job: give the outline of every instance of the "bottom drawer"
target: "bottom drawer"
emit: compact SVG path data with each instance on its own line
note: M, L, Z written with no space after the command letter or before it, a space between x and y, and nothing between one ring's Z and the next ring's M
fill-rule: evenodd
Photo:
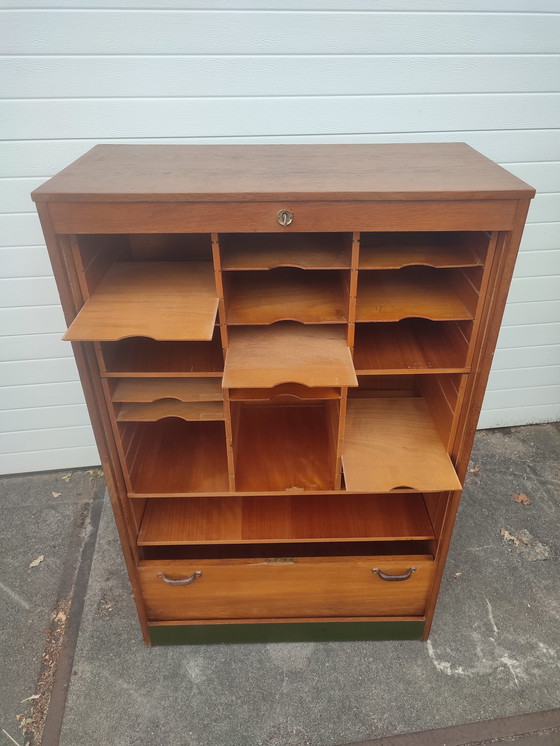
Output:
M315 617L423 616L434 573L433 558L421 556L342 557L299 557L287 559L245 559L142 561L139 566L139 575L148 617L152 620L296 618Z

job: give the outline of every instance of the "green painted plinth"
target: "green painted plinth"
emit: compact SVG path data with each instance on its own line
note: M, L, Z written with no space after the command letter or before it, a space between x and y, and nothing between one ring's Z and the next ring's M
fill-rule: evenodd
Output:
M381 621L379 622L325 622L249 624L177 625L165 625L149 626L149 634L152 645L187 645L228 643L232 644L243 643L293 642L403 640L421 640L425 622L419 621Z

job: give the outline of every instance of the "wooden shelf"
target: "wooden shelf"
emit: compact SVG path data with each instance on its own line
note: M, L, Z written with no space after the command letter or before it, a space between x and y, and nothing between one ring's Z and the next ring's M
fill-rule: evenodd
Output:
M466 361L468 350L468 340L464 327L470 322L437 322L421 319L407 319L400 322L356 324L354 347L354 365L358 374L392 373L449 372L468 372ZM470 330L466 333L470 336Z
M303 406L273 406L233 403L232 408L236 473L236 490L243 492L256 492L300 490L334 490L335 462L329 417L326 408L320 405Z
M224 497L151 500L146 508L138 538L138 545L191 545L259 543L287 543L337 541L377 541L424 540L433 538L433 531L422 495L349 495L342 499L338 495L263 497Z
M229 397L231 401L280 401L292 399L305 400L316 400L341 399L341 392L340 388L334 387L314 387L312 388L298 384L289 383L287 384L281 384L272 388L236 389L230 390Z
M284 320L292 320L304 323L327 323L347 321L349 300L341 275L338 271L315 271L309 272L298 269L283 268L264 272L238 272L229 274L224 277L224 289L227 324L268 324Z
M223 422L186 422L173 418L151 423L128 423L120 425L132 489L130 495L137 497L195 493L224 493L229 491L225 430Z
M176 417L186 421L211 421L224 420L224 409L223 402L216 401L204 402L183 402L172 399L164 399L153 402L133 403L124 403L116 406L117 417L117 422L154 422L169 417Z
M281 267L295 267L303 269L349 269L351 265L349 248L344 245L345 239L350 243L350 234L332 233L293 233L288 235L266 234L232 234L220 235L221 268L228 271L243 270L266 270Z
M346 431L342 461L346 488L351 491L380 492L406 487L427 492L461 490L461 485L425 402L423 398L365 398L348 400L346 419Z
M382 233L361 233L360 244L359 267L365 269L396 269L413 265L420 265L438 268L479 266L483 264L489 239L486 233L453 232L420 232Z
M416 317L438 320L468 320L474 318L474 307L468 307L457 292L456 283L460 280L459 276L454 274L458 270L441 270L424 267L410 267L399 270L364 270L359 273L356 317L356 321L397 321L405 318Z
M307 326L289 322L267 327L241 327L231 328L224 372L224 386L228 388L270 388L285 383L299 383L309 387L357 386L357 382L349 348L346 343L346 326Z
M154 402L161 399L175 399L182 402L211 402L224 400L220 381L212 378L130 378L124 378L117 381L111 396L112 402Z
M212 342L157 342L151 339L143 338L126 339L121 341L101 344L101 356L102 374L107 377L167 377L171 378L184 377L198 378L203 377L220 377L223 370L223 355L218 331L214 333Z
M218 304L215 287L213 267L210 262L117 262L110 267L90 298L86 302L72 323L64 338L73 341L113 341L136 336L149 337L156 340L191 341L212 340Z

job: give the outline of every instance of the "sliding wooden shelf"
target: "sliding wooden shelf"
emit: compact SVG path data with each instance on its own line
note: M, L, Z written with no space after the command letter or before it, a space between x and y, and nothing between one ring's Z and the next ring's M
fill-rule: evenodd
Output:
M72 340L146 642L158 644L166 634L181 643L266 639L427 639L515 258L533 189L463 143L402 145L98 146L34 192L69 328L66 338Z
M482 266L487 251L489 238L487 234L478 232L471 233L459 232L394 232L390 233L362 233L360 243L359 268L368 269L398 269L413 265L420 265L437 268Z
M474 304L467 306L458 293L454 281L459 279L454 273L460 270L446 270L423 267L410 267L398 270L364 270L359 273L356 317L356 321L396 321L410 317L419 317L434 320L469 320L474 318L475 309Z
M211 402L224 400L220 380L211 378L123 378L117 381L111 396L112 402L154 402L161 399L175 399L182 402Z
M243 327L231 329L224 371L223 383L226 388L271 388L284 383L298 383L310 387L357 386L357 381L349 348L346 343L346 328L342 326L308 326L289 322L267 327Z
M287 383L289 384L281 384L272 388L236 389L231 389L229 393L229 397L231 401L271 401L295 399L302 400L313 400L340 399L342 395L340 388L334 387L310 387L299 384Z
M224 410L223 403L218 401L204 402L183 402L172 399L163 399L154 402L132 403L124 403L117 406L117 414L116 418L118 422L154 422L169 417L175 417L187 421L209 421L224 420Z
M114 341L129 337L142 336L158 340L189 341L212 340L218 305L212 264L208 262L118 262L112 265L93 293L76 316L64 338L71 341Z
M223 422L185 422L173 417L153 423L128 423L120 425L123 441L130 444L127 450L126 458L132 489L130 496L137 497L193 493L223 493L229 490L225 432Z
M150 500L144 515L138 538L138 545L185 545L290 542L424 540L434 538L433 529L421 494L396 495L349 495L342 501L338 495L267 497L224 497Z
M226 318L228 324L268 324L284 320L292 320L304 323L323 323L344 322L348 320L349 296L343 282L343 276L336 270L305 271L300 269L282 268L263 272L239 272L228 274L224 279Z
M438 322L421 319L407 319L398 322L382 323L361 323L356 325L354 347L354 366L358 374L440 372L469 372L466 363L468 351L469 322Z
M122 340L118 342L100 343L102 375L106 377L167 377L171 378L184 377L221 377L223 369L223 355L218 332L211 342L159 342L145 338L135 338Z
M433 421L424 398L397 398L348 399L346 418L346 431L342 461L346 488L351 491L378 492L393 490L406 487L426 492L460 490L462 487L449 456Z
M349 269L351 265L349 246L351 239L350 234L307 233L302 234L294 233L287 235L269 233L267 234L226 234L220 236L221 268L226 271L245 270L266 270L281 267L295 267L303 269Z
M232 404L232 414L234 426L234 441L236 490L243 492L294 491L306 490L321 491L334 489L336 448L332 436L332 425L327 408L320 405L284 406L272 406L253 404L241 404L237 402Z

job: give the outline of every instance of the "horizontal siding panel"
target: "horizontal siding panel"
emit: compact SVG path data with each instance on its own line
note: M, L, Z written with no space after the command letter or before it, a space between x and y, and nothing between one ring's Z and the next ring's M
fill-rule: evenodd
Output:
M529 7L527 0L407 0L383 0L383 2L376 2L374 12L387 11L456 11L511 12L519 11L530 12L554 12L558 10L557 0L532 0ZM297 4L299 10L335 11L346 10L372 10L371 0L347 0L343 3L339 0L306 0ZM204 0L203 4L198 0L158 0L157 9L198 10L203 6L204 10L231 10L231 0ZM286 0L244 0L235 4L235 9L255 11L284 10L286 6ZM76 8L76 0L25 0L25 7L41 9L48 8ZM154 0L120 0L118 8L153 10ZM83 3L84 8L105 8L112 9L115 5L114 0L92 0L88 3ZM14 0L0 0L0 8L14 8Z
M501 409L509 407L514 408L522 404L524 406L547 405L545 404L553 405L560 402L560 385L553 385L549 386L535 386L520 388L500 390L488 390L484 398L484 405L489 409Z
M52 276L45 277L28 277L22 278L0 279L0 307L6 308L23 306L40 305L51 305L59 303L59 297L54 278Z
M77 10L55 12L35 12L5 11L2 15L5 54L158 54L164 50L168 54L319 54L323 53L368 54L374 49L377 54L452 53L484 53L488 51L507 53L514 49L519 53L556 53L560 51L560 15L507 15L507 34L501 14L444 13L433 15L422 13L298 12L266 13L244 12L224 13L200 12L120 11L106 12L102 10L87 13L87 34L85 28L84 12Z
M535 197L531 202L528 218L529 222L547 222L558 221L560 217L560 168L559 170L558 189L558 193L541 194L537 193Z
M68 427L77 427L89 426L89 419L86 405L69 405L67 406L59 406L39 408L26 408L4 412L0 424L0 433L8 433L14 431L38 430L51 428ZM49 444L45 438L45 445Z
M263 135L232 137L184 137L141 138L144 143L190 144L231 143L243 144L266 143L370 143L439 142L464 141L490 158L501 163L511 170L527 165L537 167L539 180L546 179L555 184L556 188L543 189L540 185L538 191L560 191L560 129L537 130L468 131L463 129L451 132L403 132L352 134L353 121L345 134L330 133L301 135L269 136ZM3 172L6 177L40 177L45 180L56 173L99 143L137 143L137 139L125 138L105 138L98 136L91 139L81 138L70 140L44 139L0 142L0 161L3 165ZM536 179L526 177L530 184L537 186ZM558 164L545 162L558 160ZM514 162L514 167L507 164ZM535 175L532 169L531 177Z
M0 62L4 73L0 81L0 98L137 97L243 96L348 95L441 93L531 92L556 90L558 78L558 58L554 56L525 56L506 55L454 56L376 55L355 57L346 54L337 56L274 56L270 57L208 56L160 57L156 56L58 57L4 57Z
M560 249L560 222L552 222L548 223L534 223L526 225L521 243L521 251L543 251Z
M542 277L514 278L512 282L508 298L512 302L522 302L548 300L554 300L558 298L560 283L560 276L553 276L549 277Z
M498 344L499 348L506 348L529 347L543 345L556 345L560 344L560 323L549 323L545 324L533 324L502 327L499 335Z
M4 247L0 248L0 277L4 278L34 276L42 276L51 274L51 267L47 251L45 246L30 246Z
M86 466L97 466L100 462L99 454L95 446L88 446L68 447L60 449L47 449L16 453L0 454L0 474L15 474L38 471L78 468Z
M21 386L0 386L0 410L6 410L77 404L83 404L84 400L82 389L79 381L74 382Z
M80 427L56 428L13 432L0 434L0 452L5 454L44 449L47 445L51 448L66 448L80 446L94 446L93 434L90 426L78 426Z
M523 368L528 365L535 366L551 366L560 365L560 344L554 345L543 345L535 347L530 346L513 348L498 348L495 353L493 360L492 371Z
M39 245L43 243L44 239L39 220L36 214L31 212L26 214L0 214L0 246L8 247L29 246Z
M1 338L0 345L0 361L4 362L11 361L25 361L39 359L69 357L72 353L71 343L63 341L61 332L53 334L31 334L15 336L5 336Z
M550 301L539 301L523 303L509 303L506 307L503 319L504 326L512 326L528 324L537 324L553 322L560 322L560 300L554 300Z
M517 260L515 271L516 277L532 277L550 275L560 275L560 247L558 250L521 252Z
M405 96L345 97L342 102L339 97L183 99L18 100L0 101L0 139L12 139L16 121L19 138L127 137L182 136L187 122L191 135L208 136L275 134L343 133L348 131L350 110L353 130L360 132L383 132L401 130L419 131L467 129L555 128L559 123L560 93L536 94Z
M52 306L42 307L0 309L0 335L15 336L28 334L32 335L44 333L58 333L62 336L66 328L61 306Z
M79 378L75 362L73 357L52 359L0 362L0 379L2 386L8 386L75 381Z
M535 187L538 192L560 192L560 159L551 154L548 157L550 162L532 163L515 163L505 164L506 168L523 180ZM560 139L560 131L555 133L555 137ZM538 138L539 134L533 135Z
M13 178L15 179L2 178L0 181L0 213L31 212L35 209L29 193L42 183L44 179L38 178ZM3 62L0 63L3 67Z
M555 422L560 420L560 404L556 403L552 405L538 405L519 407L510 407L503 409L483 409L477 426L481 429L503 427L510 427L522 425L529 423L538 423Z
M519 389L524 384L530 383L534 387L554 386L560 385L560 365L555 366L518 368L517 370L492 371L488 384L488 391L494 390ZM532 364L532 360L528 359L527 363Z

